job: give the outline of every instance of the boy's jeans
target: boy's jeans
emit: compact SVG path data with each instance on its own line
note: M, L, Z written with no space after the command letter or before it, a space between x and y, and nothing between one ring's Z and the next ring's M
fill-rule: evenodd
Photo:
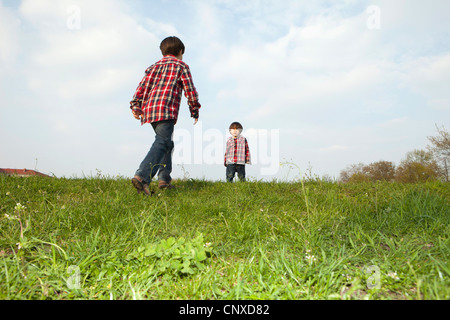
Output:
M174 148L174 144L172 140L173 136L175 123L174 120L167 120L154 123L151 124L156 134L155 140L150 150L145 158L136 172L136 175L142 178L146 184L150 184L150 183L154 176L158 173L158 180L170 183L172 179L170 175L172 171L172 153Z
M227 181L232 183L236 173L236 171L240 180L240 181L245 182L246 180L245 175L246 177L245 169L245 165L233 164L228 164L226 168L226 173Z

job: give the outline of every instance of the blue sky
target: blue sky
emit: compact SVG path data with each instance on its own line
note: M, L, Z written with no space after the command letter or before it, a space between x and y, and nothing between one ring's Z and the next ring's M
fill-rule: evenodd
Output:
M258 144L263 138L251 132L279 132L277 153L271 155L274 160L295 163L305 172L309 167L314 174L338 177L340 171L348 165L386 160L398 164L408 151L427 148L427 137L436 134L435 124L450 128L450 22L447 17L450 7L448 0L303 1L299 0L185 0L122 1L118 0L32 0L12 1L0 0L0 167L37 169L61 177L77 177L95 175L99 171L106 175L131 177L151 145L154 136L150 126L141 127L129 112L129 103L145 69L161 58L159 43L167 36L178 35L188 47L184 59L190 66L202 105L200 126L195 129L189 116L186 100L183 99L177 130L181 134L191 134L192 153L205 151L207 142L195 149L195 130L221 132L225 140L227 128L232 121L240 121L248 131L256 160L262 151ZM224 179L225 169L219 164L187 162L174 164L174 178L181 178L187 173L191 178ZM289 179L297 175L284 167L273 174L264 174L264 163L257 161L246 170L248 175L257 179ZM178 150L186 148L186 141L178 140Z

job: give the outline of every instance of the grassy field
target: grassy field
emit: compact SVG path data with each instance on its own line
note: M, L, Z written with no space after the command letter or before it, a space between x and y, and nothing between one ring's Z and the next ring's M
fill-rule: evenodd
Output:
M406 184L376 183L343 184L317 180L291 183L254 181L230 184L197 180L175 180L176 190L157 191L151 198L136 194L128 179L99 176L85 179L24 178L0 176L0 299L87 299L220 300L381 299L409 299L446 300L450 299L449 234L449 213L450 185L445 183Z

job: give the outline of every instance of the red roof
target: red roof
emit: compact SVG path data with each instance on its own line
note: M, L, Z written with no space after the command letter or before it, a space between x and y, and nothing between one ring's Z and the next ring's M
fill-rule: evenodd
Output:
M24 169L0 169L0 174L12 175L25 176L37 176L48 177L50 176L41 173L34 170Z

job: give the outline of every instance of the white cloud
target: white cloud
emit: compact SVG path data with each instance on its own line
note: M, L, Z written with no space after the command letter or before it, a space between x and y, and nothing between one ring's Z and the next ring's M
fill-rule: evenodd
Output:
M128 104L146 67L160 58L159 43L167 35L179 35L188 47L185 59L190 65L203 107L201 115L209 129L223 129L238 118L245 126L260 129L281 129L280 159L290 159L304 167L308 162L321 173L338 174L347 164L380 160L397 161L411 148L420 148L427 143L426 137L434 133L434 123L448 126L450 61L448 35L450 23L446 16L450 5L447 0L437 0L425 5L421 0L395 1L380 0L368 1L347 0L338 2L299 0L222 0L182 1L168 13L166 1L80 0L22 0L18 9L2 6L0 1L0 66L1 98L0 136L7 136L15 142L2 143L2 160L25 165L39 158L40 166L58 174L89 173L98 168L105 172L131 174L154 137L150 127L141 128L129 113ZM381 15L379 31L368 29L366 8L370 5L379 6ZM192 178L208 172L207 177L223 177L223 168L202 166L199 170L187 168ZM184 101L178 126L193 129ZM14 151L14 144L24 145L22 150ZM78 28L70 28L70 23L78 23ZM112 162L110 152L118 156Z
M331 152L340 151L347 151L352 148L351 147L342 145L335 145L325 148L320 148L319 150L322 152L326 152L333 151Z
M59 27L64 26L68 15L67 10L73 3L65 0L56 1L46 0L23 0L20 5L19 10L20 14L25 18L36 26L55 27Z
M46 162L52 172L70 174L78 172L84 168L86 172L94 162L106 162L107 148L113 149L128 142L119 132L127 129L127 124L135 124L128 109L128 104L146 68L162 55L159 50L160 37L155 36L170 31L176 32L176 28L133 14L125 1L114 1L22 0L18 10L10 10L7 21L2 19L5 15L0 11L1 23L20 19L23 28L17 28L14 38L22 52L22 61L8 81L1 75L2 88L5 92L5 99L2 99L1 134L15 137L14 141L24 138L23 145L33 157L39 157L42 163ZM80 8L80 28L69 29L68 21L73 13L70 9L74 4ZM11 152L12 143L1 152L5 166L12 159L16 153ZM47 157L47 153L52 155L58 149L58 157ZM20 104L21 108L4 108L8 106ZM110 127L119 123L124 127ZM21 84L20 90L15 84ZM8 153L3 158L3 151Z
M402 11L395 5L384 2L380 5L383 23L381 30L370 30L367 26L368 13L364 10L352 15L342 15L338 10L330 10L324 14L311 15L299 25L291 25L285 34L272 41L247 44L243 41L237 43L224 52L210 70L211 79L227 84L218 93L218 100L233 101L237 99L245 101L248 119L267 121L277 119L277 115L286 114L302 122L315 120L318 125L331 122L326 113L333 115L333 121L340 121L350 111L355 123L362 121L367 114L387 115L395 109L401 110L406 102L397 97L408 91L412 96L419 95L428 100L429 106L443 110L448 106L449 60L447 54L434 58L408 55L401 51L402 47L411 44L403 38L414 39L414 34L392 34L391 30L404 30L406 26L414 24L414 15L421 6L418 2L400 7L408 16L397 21L391 20L391 15L399 15ZM434 26L422 25L423 30L431 31L437 23L428 17L421 17L420 22L427 21ZM426 10L433 16L434 12L443 9L444 3L440 1L438 6ZM400 38L401 45L397 48L394 43ZM415 43L412 48L420 47L421 43ZM442 32L435 37L443 37Z
M133 49L140 45L151 52L144 52L148 55L157 52L158 44L158 39L150 32L135 22L129 21L125 18L121 20L117 19L117 25L112 28L107 24L94 27L84 27L78 31L72 31L63 29L61 32L49 32L43 31L41 35L45 45L43 48L39 48L34 57L36 62L40 65L45 66L53 66L76 65L78 66L89 65L91 68L93 64L100 65L125 63L133 60L129 55L130 51L135 52L135 57L142 59L144 54L138 50Z
M380 85L392 80L391 64L384 61L375 59L374 50L380 39L375 35L371 38L370 31L365 26L365 12L355 17L343 18L332 16L319 16L309 19L303 27L291 26L287 34L272 42L262 43L257 47L240 44L233 46L221 56L211 70L211 78L218 81L226 79L232 79L233 86L226 87L219 92L219 99L233 99L238 98L254 104L251 109L252 117L273 117L281 112L301 117L302 111L313 108L328 110L341 107L346 100L353 99L357 96L363 101L375 95L375 89Z
M405 62L402 77L402 84L425 98L428 102L429 107L445 111L445 110L450 111L450 92L449 88L450 84L450 52L435 56L422 57Z
M10 66L14 64L16 60L17 56L20 51L18 37L20 25L20 21L11 9L4 7L0 0L0 67L10 69Z
M426 4L421 0L396 1L386 0L374 0L373 4L377 5L380 9L381 15L381 29L387 31L394 36L400 33L405 36L398 39L408 41L420 39L426 34L440 37L443 30L447 30L450 26L450 22L448 18L448 13L450 9L450 3L446 0L434 0ZM439 26L438 30L435 26Z
M30 65L28 66L33 72L29 74L28 80L32 88L54 94L60 93L59 97L64 99L76 96L97 95L103 95L114 92L121 86L132 81L135 88L139 80L136 75L142 76L145 69L149 64L149 57L159 55L159 38L155 37L159 27L165 31L169 29L166 25L154 23L149 18L141 23L128 14L129 8L122 1L92 1L80 0L76 2L80 15L80 28L72 30L67 26L67 20L71 18L72 13L69 9L73 6L73 1L64 0L56 2L49 0L24 0L20 8L20 12L24 20L33 25L36 38L29 56ZM153 29L148 30L144 25Z

